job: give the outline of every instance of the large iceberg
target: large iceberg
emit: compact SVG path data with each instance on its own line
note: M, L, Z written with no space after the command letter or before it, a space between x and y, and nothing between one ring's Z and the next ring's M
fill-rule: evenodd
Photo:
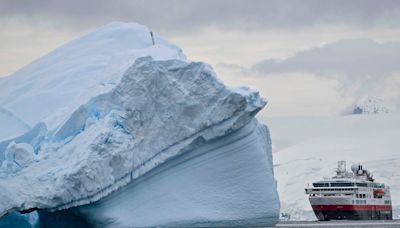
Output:
M91 98L83 97L83 101L66 102L63 106L51 104L57 106L35 115L36 121L44 121L22 136L2 142L3 164L0 169L0 216L17 211L24 213L38 210L40 226L49 227L60 227L62 223L72 226L136 227L163 226L236 226L273 225L277 223L279 211L279 202L272 167L271 143L267 127L258 123L254 115L267 104L258 94L246 88L229 88L217 79L211 67L204 63L187 61L177 48L174 54L161 54L162 58L144 54L136 55L136 61L128 67L122 64L126 72L114 71L120 81L102 93L91 91ZM67 106L64 112L69 113L67 118L48 118L48 114L56 117L65 116L56 110ZM108 26L108 30L125 25L116 23ZM156 53L164 51L155 47L145 47ZM73 112L67 111L80 104ZM28 122L35 123L31 117Z

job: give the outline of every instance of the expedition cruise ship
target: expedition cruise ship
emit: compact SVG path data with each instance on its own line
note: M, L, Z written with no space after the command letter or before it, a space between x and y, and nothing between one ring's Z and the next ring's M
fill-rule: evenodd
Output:
M370 172L364 169L361 164L351 166L351 173L346 170L346 161L339 161L336 171L336 176L315 182L304 190L309 196L309 200L316 216L320 221L325 220L392 220L392 207L389 187L382 183L375 182Z

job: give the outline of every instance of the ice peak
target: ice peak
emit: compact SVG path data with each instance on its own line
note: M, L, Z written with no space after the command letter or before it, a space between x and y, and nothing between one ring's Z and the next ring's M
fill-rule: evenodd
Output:
M133 42L139 42L143 44L143 47L152 45L151 40L150 32L151 30L147 27L143 25L133 22L122 22L114 21L116 22L111 22L103 26L88 34L87 37L90 38L100 39L104 38L117 39L123 39L121 40L127 39Z
M149 29L145 26L135 23L113 22L103 26L96 30L63 45L55 50L24 67L8 77L0 80L0 106L6 108L27 123L32 126L39 122L44 121L50 129L59 125L77 108L98 94L106 92L113 88L119 81L124 71L139 57L150 56L156 60L163 60L174 59L187 60L180 48L157 35L153 32L154 43ZM26 112L27 107L35 107Z

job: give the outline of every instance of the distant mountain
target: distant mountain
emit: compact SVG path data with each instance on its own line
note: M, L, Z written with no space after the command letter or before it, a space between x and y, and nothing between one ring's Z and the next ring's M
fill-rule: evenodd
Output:
M363 99L358 102L354 106L354 108L351 114L374 114L391 113L392 111L390 110L382 99L368 97L368 98Z

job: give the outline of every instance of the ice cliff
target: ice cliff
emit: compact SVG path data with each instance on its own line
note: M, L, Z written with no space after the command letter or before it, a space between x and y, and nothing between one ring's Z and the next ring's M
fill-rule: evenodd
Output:
M65 98L57 102L49 101L49 108L38 111L34 108L27 122L36 126L22 135L0 142L0 217L8 213L39 211L40 226L60 228L61 224L118 227L179 226L237 226L272 225L277 222L279 206L272 166L271 144L268 129L256 121L255 114L267 104L257 93L245 88L230 89L219 81L211 67L204 63L188 61L178 48L157 38L163 45L153 46L149 44L148 29L142 26L114 23L67 45L18 72L7 80L7 84L30 77L29 71L47 71L35 81L31 81L24 94L11 101L3 98L3 105L14 111L31 110L23 105L31 99L38 99L43 85L58 84L58 80L63 80ZM93 42L101 49L99 44L127 34L119 31L126 29L138 41L140 49L118 54L118 61L98 59L102 52L95 48ZM86 50L85 55L94 57L89 61L80 55L81 60L61 62L64 73L58 69L41 69L64 55L76 57L77 51L88 38L93 49ZM72 86L71 77L83 78L81 68L91 77L76 88ZM97 90L104 79L112 81L106 89ZM44 93L60 96L56 89L49 88ZM9 89L10 94L16 93L18 89ZM114 53L111 47L108 54Z

